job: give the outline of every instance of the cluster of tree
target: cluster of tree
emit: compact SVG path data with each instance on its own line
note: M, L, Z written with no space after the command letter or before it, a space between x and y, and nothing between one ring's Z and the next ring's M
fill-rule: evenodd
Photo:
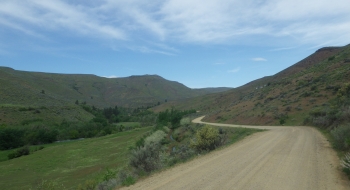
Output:
M43 124L29 126L13 127L6 127L4 126L0 127L0 150L5 150L17 148L26 145L35 145L52 143L56 141L77 139L82 138L89 138L103 136L109 134L123 131L130 129L118 125L114 125L115 123L133 121L141 122L143 124L154 124L156 117L154 113L143 108L132 109L124 108L112 107L101 109L88 105L84 102L80 104L77 102L84 109L95 116L91 121L85 122L69 122L65 120L61 123L52 126L48 126Z
M154 123L156 115L151 111L148 110L148 107L131 108L117 107L119 106L105 108L101 109L97 108L94 106L90 106L85 103L83 103L79 105L81 105L83 109L92 114L95 116L95 121L104 123L105 125L109 123L109 124L121 122L140 122L146 124Z
M32 145L47 144L52 143L59 140L69 140L83 138L89 138L102 136L123 130L115 126L106 123L105 120L99 120L99 118L94 118L92 121L88 122L75 123L64 121L60 124L55 126L50 127L41 125L42 126L24 127L19 128L15 127L6 127L0 128L0 150L5 150L17 148L26 145Z
M56 141L59 131L56 129L46 127L42 126L35 126L37 127L17 128L10 128L4 127L0 128L0 150L4 150L16 148L21 147L27 144L35 145L40 144L44 144L51 143L55 141Z
M161 111L158 115L157 123L162 125L166 125L169 123L171 124L171 128L176 128L180 126L180 122L183 117L184 116L189 114L196 113L196 110L192 109L193 110L186 110L182 111L172 108L169 112L168 108L166 111L162 112Z

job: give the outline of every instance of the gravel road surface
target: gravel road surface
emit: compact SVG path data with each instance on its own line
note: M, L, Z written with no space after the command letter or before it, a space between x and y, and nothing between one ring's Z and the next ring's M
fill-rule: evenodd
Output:
M330 146L329 142L315 129L311 127L287 127L283 126L279 127L267 126L245 126L224 124L206 123L217 126L240 127L267 129L267 131L253 134L238 142L228 147L217 150L188 162L155 174L138 182L132 186L122 188L125 189L140 189L144 190L153 189L179 190L188 189L226 189L249 190L341 190L350 189L349 182L340 170L339 161L335 153ZM201 123L202 117L192 121L196 123Z

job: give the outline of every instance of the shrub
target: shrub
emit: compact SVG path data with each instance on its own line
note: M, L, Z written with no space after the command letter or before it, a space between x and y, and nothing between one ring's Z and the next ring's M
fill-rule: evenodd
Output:
M279 123L281 124L279 125L284 125L286 121L286 119L284 118L280 118Z
M153 143L154 144L159 144L162 140L162 138L163 140L165 136L166 138L166 133L163 131L159 130L155 132L146 138L145 137L144 143L145 145L149 145Z
M176 150L171 153L173 155L180 160L186 160L190 158L195 155L195 151L192 149L187 145L183 145L179 147ZM172 165L172 163L169 164Z
M350 152L344 155L346 156L342 159L341 164L343 167L343 168L350 169Z
M129 164L134 168L140 171L141 172L143 171L148 173L157 169L161 167L160 160L160 145L151 143L152 144L147 144L143 147L140 147L136 149L131 151L131 156Z
M350 152L349 152L346 154L345 155L341 162L342 168L343 166L343 170L348 176L350 180Z
M313 118L312 122L315 126L319 126L324 127L329 126L331 123L332 122L329 117L325 116L319 116L321 117L317 117Z
M338 103L341 104L347 105L350 104L349 98L350 96L350 83L345 83L337 92Z
M77 189L78 190L95 190L95 188L97 184L98 183L94 180L86 180L83 184L79 184L79 185Z
M335 59L335 56L332 56L328 58L328 61L331 61Z
M341 150L345 150L350 147L350 124L346 125L340 126L332 130L331 133L334 138L333 142L333 146L337 149Z
M102 178L104 182L105 181L108 181L115 178L117 173L118 172L108 169L107 170L105 174L104 174Z
M218 129L212 127L208 125L206 125L200 129L196 132L196 139L195 143L194 141L191 142L191 146L199 151L205 151L214 150L218 145L220 141L219 133Z
M20 157L25 155L29 155L30 153L29 147L28 146L24 146L24 147L18 149L14 152L9 154L8 157L8 159L12 159Z
M135 184L136 180L131 176L130 176L126 177L126 178L123 182L122 180L122 185L125 186L129 186Z
M143 147L145 143L145 137L141 137L143 138L138 139L135 144L136 148Z
M190 118L187 117L182 119L181 118L180 125L183 126L191 124L191 122Z
M109 179L111 180L100 182L102 183L99 183L95 189L100 190L110 190L115 188L118 184L117 180L115 179Z

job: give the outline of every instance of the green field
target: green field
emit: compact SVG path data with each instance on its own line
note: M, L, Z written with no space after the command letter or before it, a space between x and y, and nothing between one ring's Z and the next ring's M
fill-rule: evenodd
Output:
M147 127L105 136L104 137L96 138L45 145L45 148L30 155L6 161L0 162L0 187L7 190L16 189L29 189L44 180L55 180L69 189L73 189L79 184L89 179L95 179L100 177L105 173L107 169L116 169L126 165L128 156L128 148L133 145L138 139L146 133L151 130L151 127ZM1 151L0 155L2 158L11 151Z

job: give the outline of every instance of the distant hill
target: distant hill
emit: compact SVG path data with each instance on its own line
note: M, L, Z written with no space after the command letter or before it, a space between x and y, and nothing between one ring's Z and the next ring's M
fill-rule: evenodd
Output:
M210 121L243 124L259 124L263 125L270 124L274 125L279 124L279 120L283 117L287 117L286 124L301 124L310 111L320 108L328 106L331 99L335 97L337 90L346 83L350 83L350 45L342 47L328 47L319 49L315 53L286 69L272 76L268 76L248 83L240 87L227 91L215 94L210 94L182 101L170 102L152 109L158 111L174 106L180 109L186 109L191 108L199 110L208 115L205 120Z
M215 88L209 88L193 89L193 90L199 94L204 95L208 94L217 93L224 92L232 89L233 88L222 87L219 87Z
M77 101L81 103L85 102L89 105L93 105L100 108L117 106L137 108L138 107L149 107L164 103L164 102L196 97L196 96L229 90L225 88L191 89L180 83L174 81L170 81L156 75L133 76L129 77L109 79L93 75L73 74L59 74L32 72L18 71L10 68L0 67L0 84L1 88L0 97L0 123L17 123L21 120L36 118L48 118L54 121L61 120L64 118L71 120L85 120L93 117L74 103ZM22 111L18 111L21 107ZM24 111L26 109L30 111Z

